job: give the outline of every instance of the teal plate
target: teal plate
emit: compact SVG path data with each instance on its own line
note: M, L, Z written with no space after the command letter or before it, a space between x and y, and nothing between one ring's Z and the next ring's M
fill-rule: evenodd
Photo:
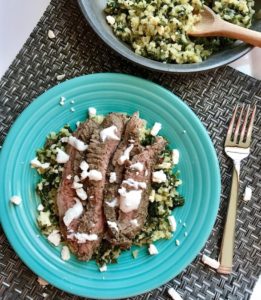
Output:
M175 95L163 88L149 81L127 75L106 73L84 76L67 81L47 91L26 108L10 130L3 147L0 158L1 198L0 209L2 225L6 235L14 249L27 266L38 275L53 285L68 292L82 296L98 299L112 299L128 297L143 293L162 285L177 275L192 262L206 242L214 223L219 205L220 191L220 175L218 162L215 151L207 132L195 114ZM46 137L50 131L58 131L66 122L74 126L77 120L85 120L89 106L96 107L99 114L104 114L114 111L132 113L136 111L151 125L156 121L163 124L161 134L168 138L172 147L178 148L181 154L179 168L183 183L179 190L186 200L184 207L175 209L174 214L178 222L177 230L171 240L162 240L155 243L160 253L155 256L149 256L145 247L140 249L138 259L133 259L130 250L121 255L117 264L109 265L107 272L101 273L94 262L81 262L73 257L67 262L60 260L60 248L52 247L41 234L36 224L37 206L40 200L35 191L35 186L39 178L34 170L30 168L30 160L35 157L35 150L43 145ZM24 202L19 206L14 206L8 201L12 195L20 195ZM60 96L67 98L64 106L59 105ZM175 244L176 238L180 241L180 247ZM184 236L185 230L189 235ZM76 112L71 111L72 106ZM69 103L74 100L74 104Z

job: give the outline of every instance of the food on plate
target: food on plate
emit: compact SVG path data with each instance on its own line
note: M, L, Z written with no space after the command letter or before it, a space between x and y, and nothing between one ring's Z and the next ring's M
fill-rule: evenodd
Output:
M95 108L90 108L89 117L85 122L80 123L74 132L67 124L57 133L50 133L43 148L37 150L37 156L31 162L31 166L37 170L41 177L40 181L37 185L37 191L42 202L37 206L38 214L37 219L39 226L49 242L55 246L63 243L61 258L66 261L70 259L70 252L76 255L79 260L87 261L94 258L100 267L101 272L106 270L106 264L116 261L122 250L128 249L133 245L141 246L148 245L148 250L151 255L157 254L158 250L153 243L158 240L171 238L176 229L177 224L172 213L173 208L184 205L184 199L179 195L177 188L181 183L177 172L172 171L179 156L178 150L169 148L167 140L158 134L162 124L156 122L152 129L146 127L146 123L136 112L131 116L120 113L111 113L105 116L97 115ZM133 257L138 257L138 252L134 249Z
M15 196L17 195L13 196L10 198L10 202L16 205L20 205L22 202L22 200L20 196Z
M208 57L213 53L221 49L224 44L228 43L229 39L219 38L196 38L188 36L187 32L189 32L200 18L199 14L204 4L208 5L211 8L225 20L240 26L246 27L250 27L252 22L254 2L253 0L205 0L177 0L173 1L169 0L108 0L105 10L106 18L114 33L118 38L130 45L136 54L166 63L176 63L180 64L189 63L196 63L200 62Z

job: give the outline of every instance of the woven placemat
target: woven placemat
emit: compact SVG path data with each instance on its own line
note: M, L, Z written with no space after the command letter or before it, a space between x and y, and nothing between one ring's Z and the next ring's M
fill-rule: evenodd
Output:
M261 271L260 235L261 219L261 205L259 201L261 193L261 176L260 172L261 160L260 152L261 142L261 83L228 67L202 74L186 75L175 75L156 73L138 67L118 56L100 40L85 21L75 0L53 0L45 13L16 58L0 82L0 145L4 140L10 127L16 118L33 99L49 88L57 84L57 75L66 74L65 80L79 75L100 72L120 72L136 75L153 81L172 91L183 99L199 117L208 130L218 154L222 176L222 183L221 204L216 222L213 231L202 252L217 258L224 222L230 186L232 167L231 161L224 155L223 146L227 128L227 123L236 102L257 103L258 111L254 131L251 154L242 166L241 185L241 194L247 184L253 188L253 196L251 201L247 203L239 202L235 247L235 262L233 272L230 276L220 275L203 265L200 260L200 255L178 276L165 285L146 294L131 299L169 299L167 291L169 287L174 287L184 299L249 299L254 286ZM43 287L38 284L36 275L26 267L16 255L10 246L0 227L0 299L82 299L61 291L51 286ZM50 28L55 32L56 38L50 40L46 34Z

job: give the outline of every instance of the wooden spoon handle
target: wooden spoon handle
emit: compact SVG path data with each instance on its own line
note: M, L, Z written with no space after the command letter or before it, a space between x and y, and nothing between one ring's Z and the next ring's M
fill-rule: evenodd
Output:
M230 23L225 21L221 21L223 22L220 22L218 28L218 32L215 33L215 35L237 39L245 42L254 46L261 47L261 33L256 31L244 28Z

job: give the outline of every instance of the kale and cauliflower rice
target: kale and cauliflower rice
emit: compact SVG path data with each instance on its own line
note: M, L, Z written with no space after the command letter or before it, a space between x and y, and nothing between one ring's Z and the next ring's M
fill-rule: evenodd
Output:
M108 0L105 10L106 18L114 33L118 38L130 45L136 54L155 60L167 63L175 63L180 64L201 62L217 51L223 46L231 41L224 38L195 38L191 37L187 34L199 20L199 14L202 9L204 4L211 8L225 20L240 26L246 27L250 27L254 13L254 0L187 0Z

